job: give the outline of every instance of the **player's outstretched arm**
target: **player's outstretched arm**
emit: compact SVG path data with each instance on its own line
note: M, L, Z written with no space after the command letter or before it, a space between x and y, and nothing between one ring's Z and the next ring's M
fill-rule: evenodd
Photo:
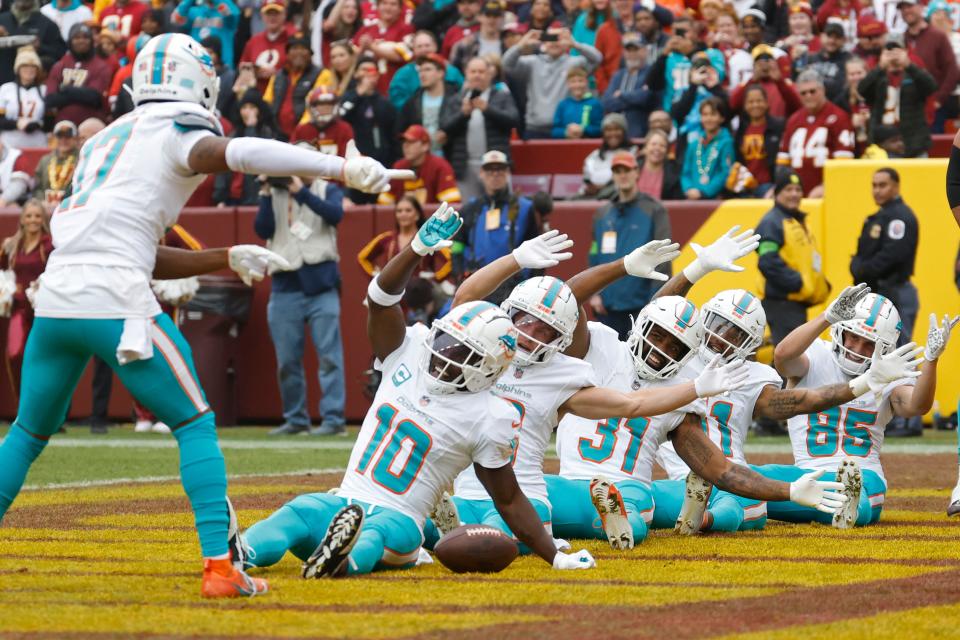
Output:
M420 263L422 257L451 246L452 240L463 224L457 211L444 202L420 228L417 234L408 246L390 260L368 286L367 297L368 314L367 333L375 356L382 360L395 351L403 342L406 331L406 325L400 303L403 297L405 286Z
M188 161L189 168L197 173L208 174L229 171L251 174L283 177L290 176L311 176L339 180L348 187L371 193L378 193L388 190L391 180L411 180L415 178L413 171L388 169L372 158L361 156L352 139L348 144L345 158L333 155L323 154L278 141L251 137L231 138L208 136L196 142L190 151Z
M553 539L546 531L536 511L519 487L512 468L509 464L492 470L475 463L476 475L492 499L498 511L510 529L522 543L526 544L533 552L557 569L587 569L596 566L592 556L586 551L568 555L557 551Z
M573 255L568 251L573 245L573 241L557 230L552 230L523 243L510 254L502 257L486 265L472 274L458 287L453 300L453 306L473 301L484 299L495 291L503 282L523 269L543 269L555 266L560 262L570 259Z
M572 395L559 409L561 417L569 413L589 419L601 420L613 416L632 417L657 416L678 409L701 397L713 396L740 388L748 380L749 372L743 360L720 366L718 355L694 381L673 385L625 393L602 387L588 387Z
M153 278L159 280L172 280L190 277L229 268L236 272L247 285L263 279L265 275L276 270L287 270L291 267L284 258L263 247L255 245L237 245L233 247L197 251L174 248L160 245L157 249Z
M706 247L691 242L691 247L698 257L680 273L676 275L655 293L654 298L672 295L685 296L696 282L713 271L742 272L744 267L734 264L737 260L755 251L759 245L760 236L751 228L739 233L740 225L735 225L728 232Z
M777 420L783 420L794 416L819 412L829 408L843 404L852 400L856 397L850 385L845 383L840 383L809 389L780 389L771 385L764 388L758 397L754 407L754 418L764 417Z
M902 417L910 417L924 415L930 411L933 405L937 378L937 364L941 355L945 350L953 328L960 320L960 315L953 318L945 315L939 324L935 314L930 314L928 336L916 382L914 386L903 385L894 389L891 394L891 403L895 414ZM919 355L918 350L912 355ZM874 364L871 369L877 368Z
M767 501L782 501L791 500L799 504L816 508L827 513L832 513L844 504L846 496L835 492L843 489L843 485L837 482L817 481L823 471L806 475L791 484L766 478L747 467L731 463L709 439L702 429L699 415L688 414L680 426L670 432L669 436L677 453L694 472L718 488L740 496Z
M857 303L870 292L869 286L863 283L846 287L831 303L823 313L805 323L790 333L777 345L774 355L774 365L779 374L786 378L802 378L808 372L809 362L804 353L820 334L833 324L845 320L851 320L854 316Z

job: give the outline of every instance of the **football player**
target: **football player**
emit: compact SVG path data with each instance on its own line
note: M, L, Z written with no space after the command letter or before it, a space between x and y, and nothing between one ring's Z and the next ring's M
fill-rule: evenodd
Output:
M495 392L516 406L520 414L519 441L513 465L521 487L537 508L546 527L551 527L550 503L543 475L543 459L553 431L563 415L574 414L597 419L613 415L623 416L627 419L672 411L697 399L737 387L743 382L739 363L707 369L695 380L683 381L667 389L617 390L598 386L590 363L583 360L584 341L573 338L580 317L579 304L568 286L556 277L543 276L529 279L517 285L502 305L518 330L517 357L497 383ZM472 274L457 291L454 303L485 298L521 269L541 269L551 267L572 254L547 253L544 248L557 239L557 231L550 231ZM456 480L454 500L462 523L482 523L510 532L497 514L476 474L467 468ZM653 274L658 265L674 257L676 246L666 243L653 248L637 261L637 271L645 276Z
M791 495L815 508L831 510L844 499L825 490L841 488L841 484L817 482L818 473L797 479L799 484L768 485L745 466L732 461L710 442L701 427L702 406L692 406L664 415L627 419L612 416L599 422L572 415L561 421L557 446L561 464L560 476L547 476L551 498L554 502L554 532L560 536L606 538L614 548L629 548L645 538L649 524L656 524L652 486L653 461L659 446L669 438L684 461L721 482L732 492L762 501L764 495ZM602 381L625 388L658 387L675 378L684 379L681 370L701 349L701 324L694 305L680 296L660 296L641 311L626 343L620 342L614 332L593 321L583 326L590 340L586 360L592 363ZM735 228L700 253L686 272L696 279L713 270L739 271L734 261L756 249L757 237L749 230L737 236ZM621 276L637 274L634 264L640 254L649 250L656 240L619 261L592 268L570 280L577 297L587 299ZM677 517L673 512L668 525Z
M865 283L846 288L824 312L793 331L775 349L775 367L787 379L789 389L802 389L825 384L849 384L858 397L839 406L790 418L788 427L796 465L766 465L756 469L765 476L787 481L813 469L835 474L850 501L834 514L822 514L790 502L768 503L768 514L771 518L793 522L819 521L841 528L871 524L879 521L887 487L880 460L885 426L894 415L908 417L924 415L931 409L935 392L938 360L945 348L952 328L958 320L945 317L940 326L934 319L931 323L925 350L911 343L896 350L901 325L898 311L886 297L871 293ZM903 372L902 366L922 352L923 357L918 371ZM830 342L818 338L827 328L832 336ZM876 375L864 376L868 370Z
M511 464L520 419L514 406L489 391L515 355L517 333L504 311L484 300L459 304L428 328L420 323L407 328L400 305L406 284L426 254L448 247L461 224L459 214L444 203L420 229L411 244L390 261L368 287L368 334L383 377L372 405L364 421L337 495L318 493L299 496L250 529L237 540L238 560L250 568L276 564L288 550L303 561L303 578L337 577L414 564L423 539L422 525L443 491L464 468L471 467L501 516L523 543L557 569L588 569L595 565L587 550L571 555L558 552L531 504L521 492Z
M135 58L132 95L136 108L89 139L81 150L70 193L55 210L51 224L54 246L36 298L36 320L26 348L18 416L0 447L0 518L7 511L20 489L29 468L63 422L72 393L92 354L109 363L132 395L171 428L179 446L181 478L193 510L204 562L201 594L209 597L248 596L266 591L266 581L249 578L229 561L225 465L217 440L214 417L198 381L190 350L171 318L162 313L151 288L150 279L177 279L227 268L235 270L248 285L269 270L288 268L285 260L261 247L246 245L203 251L179 250L157 244L206 174L231 171L278 176L302 175L341 179L349 186L371 192L382 192L396 175L370 158L360 158L353 147L347 159L298 149L287 144L256 138L225 138L214 113L219 84L212 59L196 40L182 34L165 34L151 40Z

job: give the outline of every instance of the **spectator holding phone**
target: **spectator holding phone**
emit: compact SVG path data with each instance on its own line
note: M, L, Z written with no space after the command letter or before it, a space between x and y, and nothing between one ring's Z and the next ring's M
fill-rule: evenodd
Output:
M286 63L286 44L294 32L293 25L286 22L286 0L263 0L260 13L264 24L264 30L253 35L245 45L240 59L241 65L241 77L247 82L247 77L244 73L244 63L252 64L256 82L256 88L262 93L266 88L268 82Z
M648 87L653 91L662 92L662 108L669 113L690 84L691 56L700 47L692 22L687 18L675 20L673 32L650 69L647 80Z

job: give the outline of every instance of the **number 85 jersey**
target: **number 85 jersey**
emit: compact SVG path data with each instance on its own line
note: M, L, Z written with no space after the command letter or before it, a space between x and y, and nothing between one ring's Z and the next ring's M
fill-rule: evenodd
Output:
M913 385L913 379L902 379L891 383L885 388L879 402L873 393L868 393L845 404L812 414L795 416L788 420L788 428L796 465L805 469L835 471L844 457L856 458L862 468L874 471L886 482L880 460L880 452L883 444L885 427L894 415L889 399L892 391L901 385ZM800 388L813 388L831 384L848 383L851 377L842 371L831 354L831 342L818 339L805 351L809 364L807 374L795 385Z
M421 528L444 490L451 486L456 475L474 463L490 469L497 469L511 463L520 416L512 405L488 391L435 395L428 393L422 381L427 374L418 367L430 329L421 324L408 328L404 342L379 365L383 377L371 407L366 416L355 444L338 495L393 509L411 517Z

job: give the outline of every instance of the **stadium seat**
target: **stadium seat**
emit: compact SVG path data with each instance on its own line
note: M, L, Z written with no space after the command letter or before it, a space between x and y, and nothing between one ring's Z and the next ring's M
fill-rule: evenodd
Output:
M541 191L550 192L551 180L551 175L511 175L511 182L513 191L523 195L529 196Z
M554 199L571 199L577 195L583 183L583 176L580 174L554 174L552 182L551 194Z
M50 151L50 148L26 148L21 150L21 156L26 164L25 168L32 177L40 160L40 159Z

